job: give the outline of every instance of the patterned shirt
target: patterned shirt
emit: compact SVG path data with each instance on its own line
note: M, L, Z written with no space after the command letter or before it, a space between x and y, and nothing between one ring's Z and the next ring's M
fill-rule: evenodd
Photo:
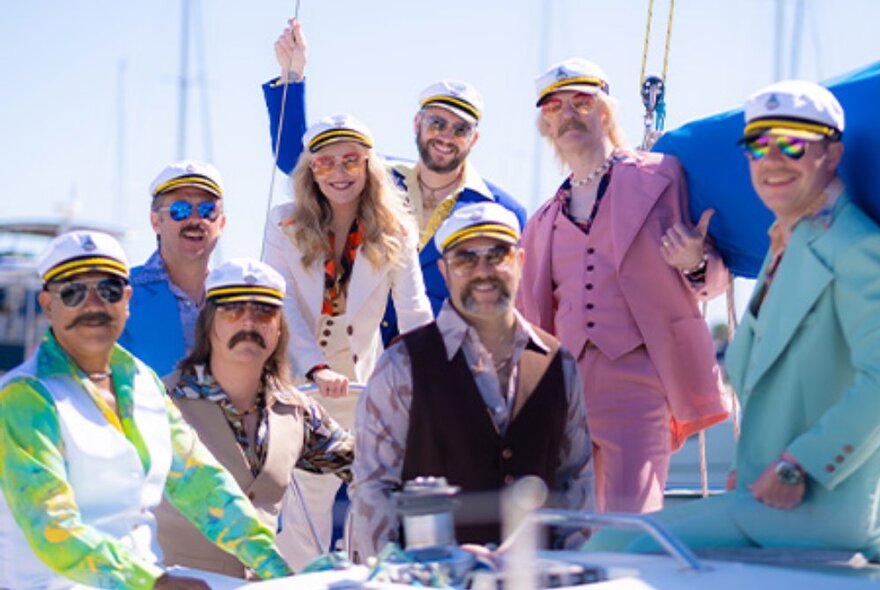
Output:
M350 227L346 237L340 262L338 269L335 258L335 247L336 235L330 230L328 237L328 251L324 266L324 275L325 285L321 314L331 316L341 315L345 311L342 307L356 256L359 248L363 242L365 231L363 222L356 218Z
M571 188L571 177L567 178L556 194L556 198L561 201L561 212L564 215L585 234L589 234L598 213L599 208L607 190L611 177L611 169L603 175L598 186L595 200L588 218L584 219L576 217L571 213L571 201L572 197Z
M15 519L40 559L61 575L85 585L115 588L151 588L163 569L134 555L121 543L82 522L74 495L66 476L65 451L58 414L52 396L41 383L42 379L58 377L74 380L87 391L111 424L123 433L137 451L146 469L150 463L149 451L134 421L133 386L136 369L133 357L118 345L113 348L110 362L118 409L118 415L105 403L94 386L62 349L50 331L44 337L37 351L37 376L13 379L0 393L0 485ZM171 436L172 460L164 494L178 510L190 517L203 534L224 549L234 553L261 577L269 578L288 575L290 570L274 546L274 533L261 524L255 511L230 476L203 447L170 400L165 398Z
M185 292L172 282L160 254L158 248L144 264L144 272L142 276L151 280L166 282L177 303L184 338L185 350L188 352L194 349L195 327L201 306L201 302L194 301Z
M289 398L294 395L303 411L304 435L302 453L296 466L312 473L333 473L347 482L351 481L351 465L353 458L354 437L332 418L323 407L310 396L304 395L292 387L284 391L270 390L269 394L261 396L262 401L258 400L257 405L271 405L279 397ZM181 376L171 393L174 397L194 399L202 398L217 403L224 408L224 413L239 443L244 450L252 469L252 474L256 476L260 471L264 462L270 435L265 417L260 419L256 440L259 450L251 454L258 458L257 468L254 472L255 462L246 450L248 446L247 437L243 435L243 427L238 427L236 416L241 417L233 408L231 412L227 408L231 403L226 393L202 365L198 365L195 374Z
M399 341L383 354L358 403L356 416L354 482L351 488L353 507L352 539L355 550L363 557L377 554L386 543L398 541L398 526L391 493L402 488L401 478L412 397L412 360L404 343ZM587 510L593 506L593 471L591 459L591 443L587 427L582 386L575 359L564 349L560 349L568 411L557 471L557 482L560 508ZM436 320L450 361L461 349L474 377L477 387L499 430L503 432L509 425L515 401L510 393L516 391L517 372L513 371L508 384L501 386L490 355L479 339L477 332L455 310L447 299ZM530 341L540 349L547 350L546 345L519 313L515 311L516 323L514 349L510 364L515 366Z

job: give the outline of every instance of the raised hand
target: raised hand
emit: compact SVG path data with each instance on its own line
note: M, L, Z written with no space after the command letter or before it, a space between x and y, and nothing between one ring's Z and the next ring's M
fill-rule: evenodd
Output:
M681 271L692 271L699 267L702 262L704 253L704 244L709 223L715 212L714 209L707 209L701 216L698 223L695 227L689 227L680 222L676 222L672 227L668 229L661 239L660 248L661 255L667 263Z
M288 21L288 25L275 43L275 53L280 67L282 80L298 81L303 78L307 59L308 47L307 42L303 34L298 20L293 18Z

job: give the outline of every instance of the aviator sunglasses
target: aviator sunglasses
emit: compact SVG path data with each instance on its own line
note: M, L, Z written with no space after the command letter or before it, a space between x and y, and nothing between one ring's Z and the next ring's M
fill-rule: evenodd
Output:
M475 270L482 258L492 269L503 269L508 267L513 260L515 249L512 244L496 244L479 248L464 248L456 250L445 257L447 263L452 272L460 277L467 276Z
M784 135L763 135L744 143L744 150L749 158L756 161L764 158L769 153L772 143L775 143L780 152L788 158L793 160L797 160L803 157L806 151L809 142L805 139Z
M219 215L219 209L216 201L205 201L200 203L194 207L190 202L181 200L182 201L176 201L167 206L160 207L159 210L168 211L171 218L175 221L182 221L189 218L192 214L194 209L196 209L200 218L210 221L214 221Z
M232 302L228 303L222 303L217 306L218 313L225 321L234 322L241 320L249 308L255 322L261 324L267 324L274 320L279 314L281 309L280 307L258 302Z
M64 306L70 308L78 308L85 302L90 289L94 290L100 299L104 302L110 304L118 303L122 299L127 282L123 279L118 277L107 277L100 279L68 281L60 284L56 287L47 287L48 291L57 295Z
M474 126L468 123L464 122L451 123L443 117L435 114L424 114L422 119L428 132L433 135L443 134L449 127L453 136L458 139L464 139L470 136L474 130Z
M598 100L595 95L586 93L577 92L566 101L557 96L548 98L541 103L540 108L543 115L555 116L561 113L566 103L570 104L575 113L579 115L588 115L595 107Z
M314 176L318 178L329 176L341 165L345 172L353 175L359 174L364 170L366 159L364 155L354 152L343 154L340 158L329 155L317 156L311 159L309 164Z

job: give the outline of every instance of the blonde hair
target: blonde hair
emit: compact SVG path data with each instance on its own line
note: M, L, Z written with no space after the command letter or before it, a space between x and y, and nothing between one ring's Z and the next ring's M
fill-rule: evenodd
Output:
M617 107L617 101L601 91L596 95L598 99L598 108L600 109L602 122L605 132L615 149L631 151L622 128L618 120ZM537 117L536 125L540 135L546 139L548 144L553 148L556 158L563 167L566 163L564 157L558 146L554 137L550 135L549 126L539 109Z
M393 185L385 163L372 149L367 149L366 186L359 199L357 217L363 221L365 235L359 252L377 269L384 265L397 263L407 235L415 235L414 221L411 214L403 208L403 194ZM313 155L304 149L293 172L294 211L288 221L282 225L283 231L302 252L301 263L307 268L316 263L323 264L329 249L329 235L331 231L332 211L330 204L323 194L314 178L310 163Z

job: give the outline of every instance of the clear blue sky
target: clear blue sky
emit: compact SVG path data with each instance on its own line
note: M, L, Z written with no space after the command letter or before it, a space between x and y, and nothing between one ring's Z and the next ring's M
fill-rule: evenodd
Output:
M577 54L599 62L608 73L631 140L637 144L641 134L641 106L637 95L648 0L447 0L441 3L418 0L302 0L300 16L310 43L308 102L310 119L340 111L352 112L371 127L381 151L402 156L415 156L411 123L420 89L441 77L458 77L475 83L486 99L485 117L473 158L479 170L532 208L551 195L562 174L547 148L536 141L533 78L549 64ZM176 158L181 0L153 0L149 2L31 0L3 2L0 8L0 106L0 176L4 181L2 217L51 215L75 196L79 216L123 225L132 231L125 245L134 264L143 260L155 244L148 222L148 184L165 163ZM213 158L226 180L228 223L221 250L223 257L259 254L272 162L260 84L277 73L272 45L296 1L193 0L194 12L201 15ZM750 92L774 80L776 3L771 0L677 0L668 77L668 128L717 111L736 108ZM880 18L880 2L873 0L805 0L798 77L821 80L880 59L876 28ZM199 87L191 93L188 144L191 157L206 158ZM660 72L669 0L657 0L648 72ZM789 74L791 32L797 0L785 1L784 73ZM284 177L277 177L274 203L290 198ZM192 76L198 74L198 32L193 32ZM119 69L124 62L123 101L119 101ZM534 161L539 150L543 161L536 181ZM118 125L120 104L124 111L124 126Z

